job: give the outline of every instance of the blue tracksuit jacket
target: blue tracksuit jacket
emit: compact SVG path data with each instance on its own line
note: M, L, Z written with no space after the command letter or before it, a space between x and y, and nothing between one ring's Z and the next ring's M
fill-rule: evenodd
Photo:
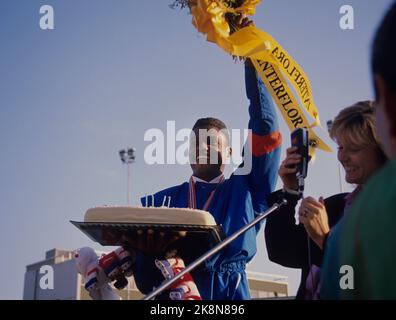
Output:
M244 162L247 163L246 156L251 157L252 168L249 174L241 175L233 174L218 187L208 210L214 217L217 223L221 225L226 235L230 235L254 219L258 213L265 211L268 207L265 199L267 195L274 191L277 179L277 172L279 165L281 138L274 104L264 85L253 67L245 65L245 79L247 96L250 101L249 112L250 117L249 127L252 131L252 145L245 145L244 152ZM256 252L256 236L260 226L251 229L207 262L202 270L192 274L203 299L208 300L242 300L250 298L248 283L245 271L246 263L252 259ZM154 265L153 258L139 253L135 268L135 280L138 287L143 293L148 293L164 280ZM161 206L166 195L171 197L171 207L188 208L189 182L169 188L154 194L154 206ZM196 182L196 200L198 209L202 209L212 190L216 188L216 184ZM141 202L145 206L145 197Z

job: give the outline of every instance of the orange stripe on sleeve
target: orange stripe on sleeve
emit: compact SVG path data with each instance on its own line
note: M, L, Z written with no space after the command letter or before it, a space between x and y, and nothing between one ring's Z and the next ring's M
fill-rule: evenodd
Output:
M251 142L253 147L251 148L253 156L259 157L263 155L271 152L282 144L282 136L280 132L278 131L273 132L273 133L263 136L258 135L253 133L251 135L251 139L249 139Z

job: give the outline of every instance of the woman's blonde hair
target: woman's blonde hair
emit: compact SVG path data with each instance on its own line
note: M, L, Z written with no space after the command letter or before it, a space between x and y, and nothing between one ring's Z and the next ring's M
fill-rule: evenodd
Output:
M365 147L369 146L381 148L381 144L377 135L374 112L375 109L373 101L362 101L344 109L339 113L333 122L330 132L330 135L333 140L337 142L346 141L355 145Z

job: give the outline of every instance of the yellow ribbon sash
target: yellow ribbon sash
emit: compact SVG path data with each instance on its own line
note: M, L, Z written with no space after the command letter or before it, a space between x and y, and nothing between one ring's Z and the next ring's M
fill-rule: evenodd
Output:
M314 156L314 147L330 153L332 149L316 135L312 128L320 124L319 114L314 102L310 82L303 70L279 43L268 34L254 26L249 26L241 29L230 35L230 28L228 23L225 19L225 14L229 12L247 15L254 15L256 6L262 0L246 0L242 6L235 9L225 6L221 0L191 0L190 5L194 25L198 31L206 35L208 41L215 43L230 55L248 58L252 60L253 64L277 105L288 127L292 131L297 128L304 127L308 129L311 142L310 154ZM286 78L290 82L307 113L314 119L314 123L310 125L293 93L290 89Z
M257 60L252 60L253 64L279 109L290 131L292 131L298 128L307 128L309 133L309 138L311 142L309 150L309 154L314 158L314 148L317 148L327 152L332 152L331 148L320 139L312 129L306 117L300 108L298 103L287 84L286 80L278 66L272 64L268 62Z

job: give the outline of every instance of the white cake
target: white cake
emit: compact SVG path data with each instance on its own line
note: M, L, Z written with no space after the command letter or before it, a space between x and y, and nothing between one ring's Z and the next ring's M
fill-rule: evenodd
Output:
M211 226L215 226L216 222L211 214L202 210L183 208L153 207L139 207L117 206L105 206L88 209L83 220L86 222L97 222L120 223L152 224L173 224L188 225Z

